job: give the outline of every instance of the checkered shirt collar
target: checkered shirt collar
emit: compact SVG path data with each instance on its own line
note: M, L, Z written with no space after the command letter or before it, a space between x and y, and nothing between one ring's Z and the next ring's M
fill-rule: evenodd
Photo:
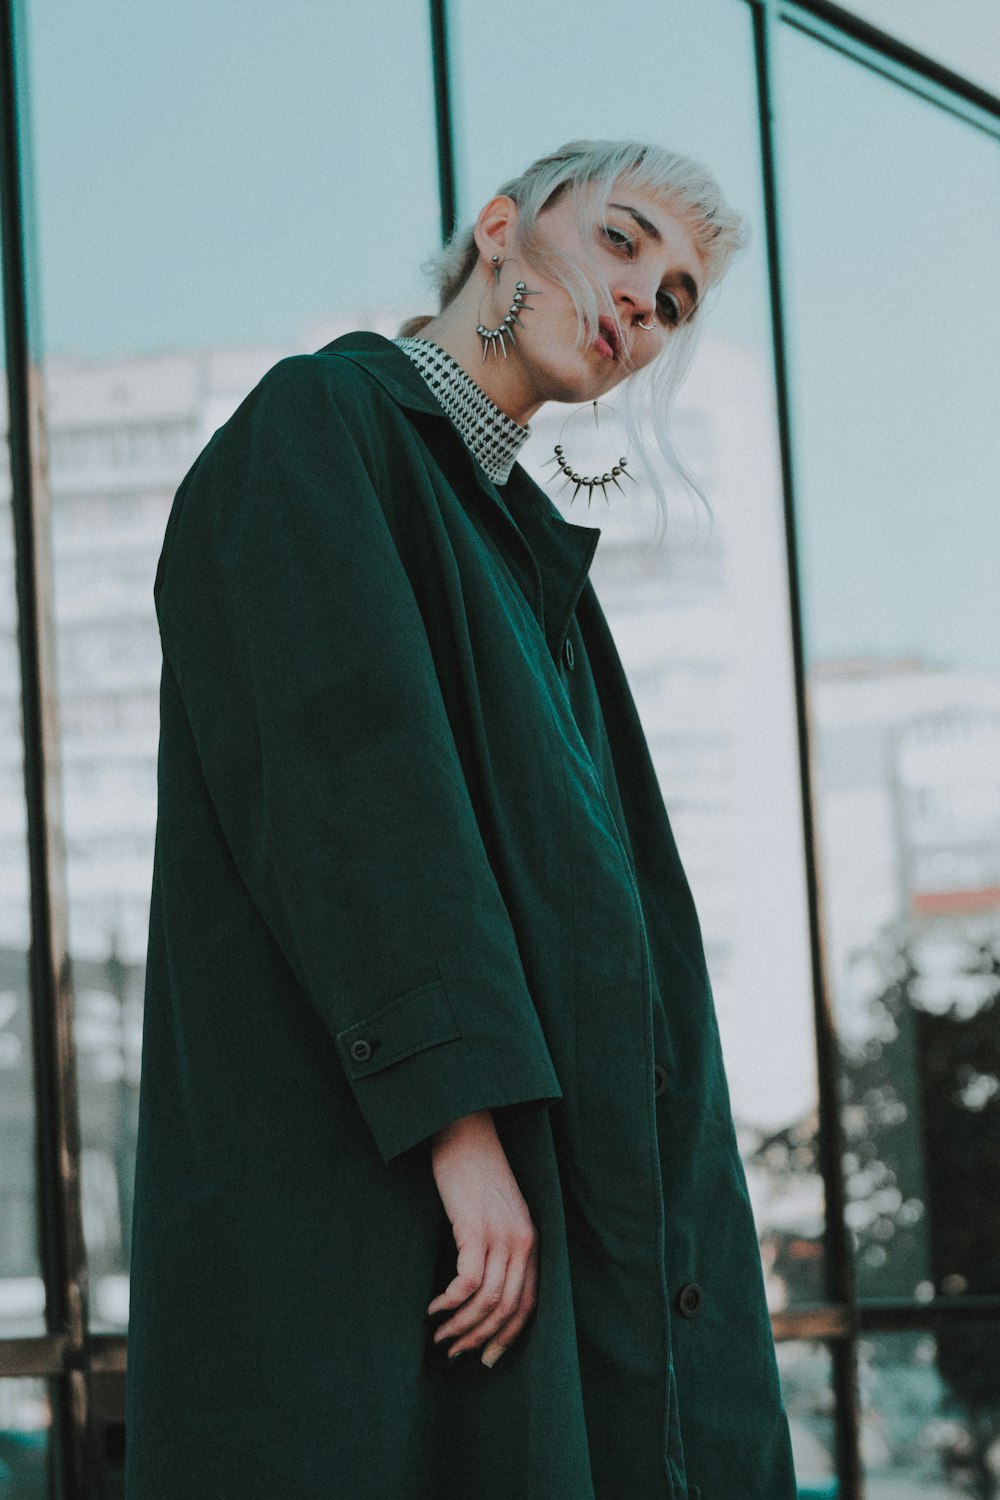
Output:
M392 340L415 364L435 397L456 426L469 449L494 484L506 484L521 447L530 434L530 427L519 425L490 399L451 355L433 341L412 337L400 337Z

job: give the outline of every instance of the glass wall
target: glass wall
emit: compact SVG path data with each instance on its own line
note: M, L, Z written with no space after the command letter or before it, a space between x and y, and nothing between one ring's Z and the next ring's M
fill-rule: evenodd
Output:
M993 373L1000 337L998 143L994 136L786 24L776 54L776 96L781 116L781 217L797 525L828 981L840 1038L844 1184L857 1294L862 1304L919 1307L1000 1292L1000 1032L1000 647L993 562L1000 548L1000 389ZM858 1347L861 1451L868 1499L1000 1494L995 1328L964 1325L865 1337Z
M953 1323L937 1331L867 1336L859 1345L863 1440L867 1500L894 1500L903 1494L925 1500L961 1500L970 1496L993 1500L1000 1485L1000 1377L996 1353L1000 1343L1000 1324L988 1321L977 1325Z
M469 222L505 179L543 153L579 136L645 138L711 163L729 201L752 221L752 246L724 280L678 403L675 428L680 452L708 488L714 517L673 484L665 546L651 547L656 514L652 493L636 487L590 516L548 485L566 517L602 528L590 574L629 676L701 920L726 1056L730 1088L754 1199L773 1309L821 1298L823 1281L823 1195L815 1158L797 1150L796 1139L817 1108L801 817L794 791L797 773L791 646L750 8L739 0L671 6L651 0L630 8L629 27L661 43L630 54L628 90L600 89L581 99L580 79L601 77L607 56L606 7L598 0L575 7L570 29L562 7L543 8L518 0L508 14L513 33L532 34L532 45L518 56L518 85L539 104L531 111L512 111L498 136L490 93L479 88L496 42L492 16L469 0L452 6L461 222ZM521 459L544 485L568 409L554 405L539 411ZM685 59L663 88L664 55ZM570 427L564 444L585 442L589 423ZM622 436L611 418L603 449Z
M373 28L362 14L306 3L240 16L190 0L157 16L114 0L85 15L48 0L28 4L48 426L71 953L74 966L82 1141L81 1174L94 1330L125 1329L145 949L156 811L159 651L152 587L165 521L177 484L203 445L270 365L287 353L314 350L350 327L370 326L393 331L416 297L417 263L440 231L427 22L422 0L394 6L392 27ZM381 142L395 140L391 175L381 166ZM100 108L93 108L94 80L100 78Z
M1000 205L997 140L786 26L778 53L782 140L782 201L800 549L830 980L844 1052L846 1180L859 1295L908 1298L1000 1292L1000 1210L994 1211L1000 1142L1000 653L994 564L1000 552L1000 394L994 368L1000 340Z
M156 790L160 650L151 590L171 498L194 457L272 363L362 326L388 335L433 302L419 265L441 239L436 108L450 106L459 223L537 155L575 137L645 137L704 160L751 223L753 241L723 282L673 418L677 451L709 493L712 515L661 469L670 494L666 543L654 547L655 498L645 489L586 505L548 487L567 518L602 528L591 575L629 675L701 919L770 1301L802 1500L1000 1499L1000 1198L1000 641L993 574L999 550L1000 116L940 89L788 0L640 0L629 9L627 63L603 0L511 1L501 20L465 0L448 0L446 52L439 52L427 0L397 0L389 24L312 0L244 11L186 0L159 14L109 0L79 13L52 0L16 0L30 72L18 102L31 129L34 169L26 189L31 251L39 268L68 897L92 1352L88 1438L95 1496L119 1494L132 1180ZM56 1380L64 1353L45 1333L35 1160L24 785L9 470L0 488L0 1377L0 1497L56 1494L48 1472L70 1404L57 1384L23 1377L24 1338ZM540 411L522 460L544 485L567 410ZM817 1078L817 1019L829 999L839 1065ZM851 1259L857 1306L841 1307L840 1245ZM594 457L619 439L605 416ZM800 762L808 764L813 802L803 808Z

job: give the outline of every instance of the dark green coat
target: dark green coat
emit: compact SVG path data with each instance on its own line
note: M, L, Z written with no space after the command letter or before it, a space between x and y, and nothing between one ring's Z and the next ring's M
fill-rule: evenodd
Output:
M519 465L501 491L489 481L407 357L382 336L362 331L275 365L210 441L180 486L169 520L154 589L163 649L158 823L152 893L133 1249L127 1428L128 1500L792 1500L795 1490L753 1221L736 1144L699 924L629 688L588 574L600 530L570 523ZM539 1303L523 1334L491 1371L471 1352L449 1365L425 1308L455 1275L456 1248L431 1173L428 1136L449 1120L489 1106L540 1236Z

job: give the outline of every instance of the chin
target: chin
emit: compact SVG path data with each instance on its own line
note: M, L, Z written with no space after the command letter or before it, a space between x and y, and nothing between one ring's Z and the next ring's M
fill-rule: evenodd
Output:
M574 370L548 370L543 373L542 384L546 392L545 399L566 403L590 402L602 397L622 380L623 373L617 363L611 370L593 367L588 357L582 368L578 365Z

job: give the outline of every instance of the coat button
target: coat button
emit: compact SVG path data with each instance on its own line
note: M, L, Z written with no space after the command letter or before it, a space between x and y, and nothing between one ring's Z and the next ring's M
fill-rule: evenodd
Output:
M362 1062L366 1061L370 1058L372 1050L370 1043L365 1040L357 1040L351 1044L350 1052L353 1059L358 1062Z
M678 1295L678 1308L682 1315L688 1318L695 1318L701 1310L703 1299L703 1294L699 1285L695 1283L690 1283L683 1286Z
M659 1097L664 1091L666 1087L667 1077L665 1068L662 1065L654 1064L655 1084L654 1096Z
M567 637L564 644L564 648L563 652L565 663L568 669L572 670L574 666L574 651L572 641Z

